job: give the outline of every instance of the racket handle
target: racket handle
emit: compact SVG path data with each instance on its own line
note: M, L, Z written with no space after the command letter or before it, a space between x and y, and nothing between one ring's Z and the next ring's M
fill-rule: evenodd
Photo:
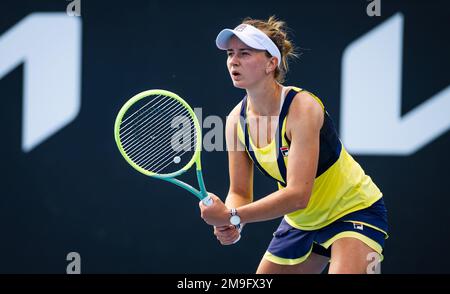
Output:
M206 196L208 197L203 198L202 201L205 206L211 206L213 203L213 201L211 197L210 196Z

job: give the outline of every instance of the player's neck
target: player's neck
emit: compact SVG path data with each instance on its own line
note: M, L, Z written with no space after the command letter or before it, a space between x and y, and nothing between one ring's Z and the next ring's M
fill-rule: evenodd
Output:
M247 90L247 95L249 103L249 109L254 115L263 116L275 116L279 115L279 110L281 95L282 85L275 81L271 83L263 83L256 87Z

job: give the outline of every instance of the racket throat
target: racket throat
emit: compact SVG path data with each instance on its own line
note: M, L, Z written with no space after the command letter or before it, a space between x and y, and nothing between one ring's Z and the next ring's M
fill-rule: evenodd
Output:
M200 191L199 191L201 199L201 200L207 197L208 195L204 182L202 172L201 170L197 169L196 171L197 175L198 183Z

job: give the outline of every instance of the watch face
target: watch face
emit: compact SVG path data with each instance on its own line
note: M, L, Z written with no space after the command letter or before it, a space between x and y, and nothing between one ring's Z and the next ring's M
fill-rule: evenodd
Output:
M233 215L235 216L231 216L230 221L231 224L236 225L240 224L240 217L237 215Z

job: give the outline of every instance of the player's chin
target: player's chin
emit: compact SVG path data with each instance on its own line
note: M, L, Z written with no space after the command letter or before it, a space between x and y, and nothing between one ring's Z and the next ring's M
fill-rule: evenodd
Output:
M234 79L232 80L234 87L242 89L245 89L246 88L246 84L242 81L234 80Z

